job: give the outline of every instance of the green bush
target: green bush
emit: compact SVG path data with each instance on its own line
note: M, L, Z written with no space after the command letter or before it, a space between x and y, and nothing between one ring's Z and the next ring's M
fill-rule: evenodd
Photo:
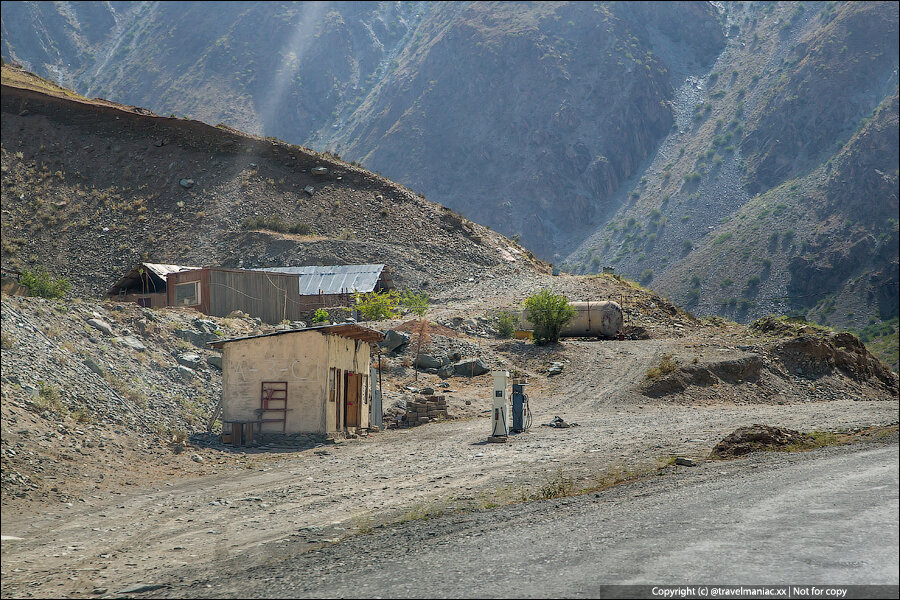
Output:
M517 323L517 319L515 315L507 311L501 311L497 318L497 323L498 337L506 339L513 337Z
M528 320L534 325L534 339L536 344L540 345L558 342L562 328L575 317L575 310L569 303L568 299L565 295L557 294L545 289L527 298L524 303L525 308L529 310Z
M372 292L364 294L358 292L354 294L355 307L364 321L374 321L397 318L398 314L397 309L400 302L399 294L395 291L389 291L387 292Z
M314 324L326 323L330 322L330 315L326 309L322 308L318 308L314 313L312 320Z
M71 285L67 279L53 277L43 268L39 268L34 271L23 271L20 277L20 283L27 288L30 296L37 296L45 298L55 299L64 297Z
M408 309L419 318L424 317L430 305L430 299L428 295L424 293L418 294L408 291L403 294L400 300L401 304Z

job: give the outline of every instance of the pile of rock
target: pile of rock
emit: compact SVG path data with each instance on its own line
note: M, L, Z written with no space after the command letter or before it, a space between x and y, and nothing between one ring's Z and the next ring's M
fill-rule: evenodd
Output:
M415 426L424 424L441 418L445 419L449 418L446 397L442 395L440 396L422 396L415 400L408 401L406 408L406 421L409 426Z

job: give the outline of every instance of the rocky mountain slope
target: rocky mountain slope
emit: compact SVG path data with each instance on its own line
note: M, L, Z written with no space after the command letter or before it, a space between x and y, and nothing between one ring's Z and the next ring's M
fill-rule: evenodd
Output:
M76 3L56 4L3 3L2 56L86 94L147 107L160 114L174 113L343 154L508 235L516 234L542 257L551 257L588 233L586 226L605 215L608 197L635 172L672 125L672 73L702 71L721 49L724 39L715 9L704 3L435 3L270 3L263 5L223 3L212 11L205 2L138 2L85 6Z
M744 322L770 312L792 312L844 329L882 328L896 317L897 294L897 162L896 97L898 60L898 5L889 2L537 3L270 3L264 6L228 3L211 12L204 3L96 3L3 3L2 54L81 92L228 125L339 153L503 233L518 236L528 248L574 272L596 272L606 264L702 314L721 314Z
M661 144L639 181L620 192L621 207L605 226L569 257L567 264L577 272L591 272L610 264L701 314L720 314L744 321L772 312L799 314L833 326L858 329L896 317L898 300L898 252L897 5L888 3L736 4L723 5L729 43L706 76L686 80L676 94L676 127Z
M543 269L517 244L362 168L302 148L188 120L160 117L142 109L82 99L53 89L27 73L4 67L2 106L2 264L8 268L41 268L70 279L77 293L102 294L126 270L142 259L171 264L242 266L285 266L311 264L382 263L390 266L398 285L424 289L471 275L474 270L508 264Z

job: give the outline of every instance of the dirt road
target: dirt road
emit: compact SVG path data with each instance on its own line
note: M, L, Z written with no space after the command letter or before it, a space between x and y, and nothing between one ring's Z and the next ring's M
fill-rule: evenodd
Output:
M896 595L898 576L897 497L898 445L894 443L864 444L792 454L764 453L740 460L706 464L587 495L466 514L455 514L392 526L313 552L186 586L159 591L153 596L186 597L446 597L450 598L567 597L650 597L649 585L775 585L791 583L881 585L883 597ZM604 588L608 584L647 585L642 591Z
M647 400L633 389L661 353L671 350L673 341L646 340L626 345L568 341L566 372L554 379L537 378L531 392L535 426L506 445L484 443L491 427L487 416L380 433L368 438L307 450L236 453L208 450L202 453L209 466L205 477L159 479L70 506L62 505L30 515L3 511L2 534L19 538L2 542L2 596L47 597L114 594L137 584L180 584L185 577L200 578L232 565L246 567L280 558L289 540L292 553L315 548L383 521L411 519L443 506L484 507L512 502L534 491L560 473L576 479L640 471L674 455L704 457L718 440L738 427L758 422L802 430L847 428L897 422L898 401L845 400L825 402L805 401L782 404L736 404L700 405ZM539 426L557 415L580 426L562 430ZM487 394L473 401L487 403Z

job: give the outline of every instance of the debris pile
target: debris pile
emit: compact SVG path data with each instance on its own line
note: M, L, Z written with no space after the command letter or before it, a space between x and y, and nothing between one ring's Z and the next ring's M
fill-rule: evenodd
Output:
M442 395L440 396L423 396L418 400L412 400L407 403L406 412L406 421L409 426L415 426L420 425L443 418L444 419L449 419L446 397Z
M742 427L735 430L716 445L711 452L710 458L727 458L741 456L752 452L782 449L786 446L803 443L806 438L805 434L789 429L755 424L749 427Z
M565 428L576 427L580 425L574 422L570 423L567 422L559 416L555 416L549 423L541 424L545 427L560 428Z

